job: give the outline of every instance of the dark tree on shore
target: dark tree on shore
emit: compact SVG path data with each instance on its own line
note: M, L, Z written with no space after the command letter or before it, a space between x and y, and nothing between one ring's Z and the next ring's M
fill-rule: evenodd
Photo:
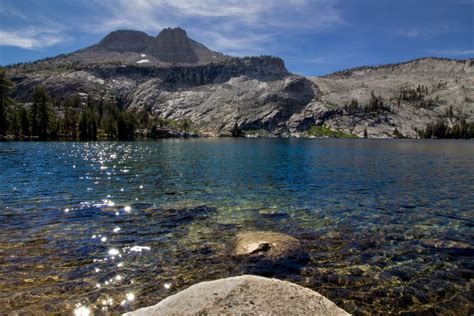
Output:
M38 98L39 102L39 107L38 111L39 119L39 126L38 135L40 139L46 139L48 136L48 131L50 120L50 118L48 100L49 99L46 90L41 86L40 85L37 89Z
M436 121L438 122L429 123L424 130L418 132L420 137L425 138L436 138L441 139L445 138L452 139L450 138L459 139L469 139L474 138L474 122L467 123L464 119L450 126L441 120Z
M186 118L184 119L183 120L181 124L181 129L185 131L188 131L190 127L190 123L188 119Z
M118 140L133 140L134 138L135 124L135 120L132 114L126 113L121 113L119 116L117 123L118 136Z
M239 137L243 136L243 133L241 129L238 125L239 124L235 123L231 131L231 135L234 137Z
M13 109L9 111L10 113L9 118L6 120L9 121L9 134L17 136L20 134L20 112Z
M31 134L35 136L39 136L40 139L46 139L48 135L48 128L50 117L48 99L49 99L46 90L41 86L37 86L34 91L33 96L33 105L31 121L32 131L31 129Z
M81 118L79 123L80 139L86 141L88 140L93 141L97 140L97 121L95 113L92 107L88 105L84 109L81 115Z
M39 135L38 134L38 110L38 106L39 102L36 91L37 90L36 87L33 96L32 116L31 119L31 134L35 136Z
M404 138L403 134L402 134L399 132L397 127L396 126L393 132L393 137L396 138Z
M6 76L6 71L0 68L0 135L6 135L8 128L8 121L6 111L6 107L14 102L8 97L8 95L10 90L13 84Z
M22 135L26 136L30 136L30 126L28 114L27 110L23 108L21 111L21 131Z

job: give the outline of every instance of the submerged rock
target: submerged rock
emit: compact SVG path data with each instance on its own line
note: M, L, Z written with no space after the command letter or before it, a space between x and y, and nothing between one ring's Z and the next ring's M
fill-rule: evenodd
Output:
M237 235L235 244L234 255L239 256L261 256L272 259L278 259L285 257L301 250L300 243L296 238L281 233L269 232L247 232L245 233L241 233Z
M181 292L167 298L153 306L144 308L125 314L130 316L151 315L350 315L342 309L336 306L333 302L316 292L289 282L249 275L234 277L196 284Z

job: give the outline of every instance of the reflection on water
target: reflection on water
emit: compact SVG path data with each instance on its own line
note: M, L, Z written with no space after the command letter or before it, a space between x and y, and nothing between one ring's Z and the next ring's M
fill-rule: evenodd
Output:
M473 310L474 244L474 143L466 141L284 140L205 139L148 142L45 143L0 143L0 313L23 312L67 312L79 315L108 312L124 312L154 303L196 282L245 273L269 275L292 281L319 291L350 312L357 314L420 311L435 313L469 314ZM243 230L267 230L287 233L300 239L307 255L304 260L278 270L253 262L244 262L230 256L234 235Z

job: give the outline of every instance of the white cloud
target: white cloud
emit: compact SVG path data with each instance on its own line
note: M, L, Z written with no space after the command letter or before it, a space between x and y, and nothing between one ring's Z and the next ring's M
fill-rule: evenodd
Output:
M107 0L95 3L103 13L95 18L94 23L89 23L88 30L92 32L107 32L121 28L128 28L146 31L154 35L165 27L172 27L181 26L189 32L191 37L206 44L209 48L230 53L242 54L257 53L274 38L279 35L286 35L289 30L302 32L310 30L314 32L323 31L345 24L340 12L335 6L336 0L230 0L226 1L212 0L176 0L172 1L158 0Z
M428 51L428 53L433 54L447 56L461 56L474 55L474 50L455 49L453 50L432 50Z
M340 64L349 60L360 57L359 55L354 53L348 54L342 54L334 53L336 54L326 55L314 56L309 58L305 58L301 60L304 62L310 64L324 65L325 64Z
M432 25L428 27L411 28L399 30L393 33L396 35L412 39L424 39L431 38L434 36L451 32L456 29L447 25Z
M0 31L0 46L14 46L29 49L34 49L52 46L61 42L64 38L56 34L48 33L33 31L21 30L23 31Z
M8 45L31 49L55 45L66 39L65 35L78 33L100 35L119 29L133 29L147 32L155 36L162 28L180 26L188 31L191 38L203 43L212 49L239 55L264 53L271 45L278 46L278 36L288 36L295 32L312 32L325 31L344 24L341 14L336 5L339 0L181 0L80 0L74 5L82 11L65 13L61 8L45 6L44 11L15 11L12 5L8 14L10 18L15 17L17 25L12 26L12 31L2 29L0 35L0 45Z
M191 29L190 30L200 34L200 40L206 43L211 43L211 49L224 52L228 54L243 55L251 53L257 53L264 54L266 46L271 45L271 36L268 34L248 34L242 37L239 37L232 34L226 35L213 31L202 31Z

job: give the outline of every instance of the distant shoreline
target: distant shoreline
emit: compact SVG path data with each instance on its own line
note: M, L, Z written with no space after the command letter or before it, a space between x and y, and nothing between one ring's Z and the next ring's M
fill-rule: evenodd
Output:
M335 137L313 136L290 135L278 136L241 136L237 137L233 136L212 136L195 134L191 136L175 136L155 138L143 137L139 137L127 140L121 140L106 138L100 138L96 140L82 140L77 137L61 137L54 139L41 139L36 136L13 136L15 135L0 136L0 142L125 142L156 141L174 139L230 139L228 138L237 139L355 139L362 140L360 139L381 140L435 140L471 140L474 138L409 138L405 137L401 138L391 137L370 137L366 138L362 137Z

